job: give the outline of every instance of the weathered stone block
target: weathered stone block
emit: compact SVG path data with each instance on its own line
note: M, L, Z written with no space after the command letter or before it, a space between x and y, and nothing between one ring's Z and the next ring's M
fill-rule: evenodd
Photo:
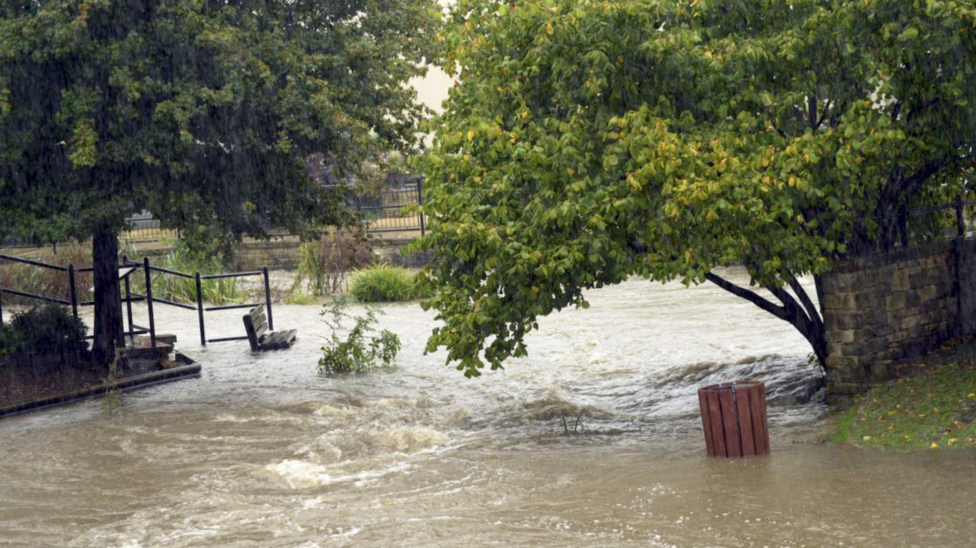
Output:
M891 274L888 287L892 291L904 291L908 290L910 286L907 272L901 270L897 270Z
M894 293L890 295L886 298L886 307L888 311L894 312L899 311L905 308L906 304L906 294L902 292L903 293Z
M824 295L822 306L824 310L839 311L853 311L857 309L855 298L855 293L849 292L837 292Z
M825 338L828 343L849 343L855 340L855 330L830 330L825 333Z
M916 291L919 297L920 301L924 302L931 301L937 299L940 295L939 287L935 285L929 285L918 288Z

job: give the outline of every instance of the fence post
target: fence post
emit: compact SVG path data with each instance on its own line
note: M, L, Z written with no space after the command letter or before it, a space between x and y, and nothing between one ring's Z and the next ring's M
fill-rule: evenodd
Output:
M965 234L964 211L962 196L958 194L956 201L956 216L957 232L957 236L961 237Z
M900 233L901 233L901 243L903 247L907 247L909 239L908 235L907 208L905 204L900 205L898 221Z
M129 278L131 274L131 272L124 277L124 282L127 312L127 317L129 332L130 344L134 344L134 338L135 336L133 324L133 317L131 303L131 286ZM123 268L128 267L129 263L128 256L123 254L122 261Z
M143 264L145 273L146 289L146 301L148 309L150 338L152 348L156 348L156 341L153 309L152 286L150 266L150 262L148 257L144 257Z
M75 277L75 270L73 264L69 264L68 270L70 289L70 296L73 316L77 321L78 317L78 305L76 288Z
M422 237L425 235L425 222L424 213L422 207L423 202L422 191L422 178L418 178L417 182L418 204L419 208L420 228Z
M272 302L270 293L269 272L267 266L264 266L262 271L264 279L266 308L267 312L268 327L269 331L273 331L274 329L272 310Z
M201 345L206 347L203 300L202 295L202 289L201 276L199 272L195 272L195 276L197 299L197 303L199 322L200 335Z

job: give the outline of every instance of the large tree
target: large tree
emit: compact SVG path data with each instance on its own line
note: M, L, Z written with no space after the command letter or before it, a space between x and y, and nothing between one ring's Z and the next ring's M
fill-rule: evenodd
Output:
M973 163L972 147L976 140L976 8L972 2L897 0L605 0L460 0L453 10L451 27L441 37L449 54L445 65L458 81L436 126L433 150L423 159L429 232L425 245L437 255L428 276L440 290L430 303L445 323L429 339L428 350L446 346L449 360L470 375L526 353L524 338L541 316L570 305L586 307L582 291L640 276L657 281L711 282L793 325L807 338L822 364L827 355L822 316L798 279L811 273L818 283L833 262L853 252L889 247L896 240L898 209L954 198ZM751 286L736 285L713 271L714 266L744 264Z
M147 209L171 227L215 227L220 235L264 234L268 228L286 228L300 234L325 224L348 221L341 197L328 193L310 179L304 164L311 154L324 154L333 175L345 177L378 153L416 147L416 125L424 113L407 81L424 73L441 13L435 0L0 0L0 234L21 232L53 242L69 237L93 239L95 271L95 348L98 358L106 361L123 339L117 274L118 236L127 215Z

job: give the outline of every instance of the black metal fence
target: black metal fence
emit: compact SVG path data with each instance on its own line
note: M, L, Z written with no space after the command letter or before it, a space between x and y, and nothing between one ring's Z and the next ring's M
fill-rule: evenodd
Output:
M897 242L901 247L906 247L912 243L919 243L920 238L927 240L947 238L963 237L967 234L970 221L967 217L967 208L971 209L976 205L976 201L965 201L960 195L954 202L944 204L908 209L903 205L898 212L873 219L878 223L894 223L894 228L898 238Z
M265 304L269 329L273 331L273 316L269 272L266 266L258 271L202 275L198 272L190 274L153 266L148 257L141 262L130 262L127 256L123 256L119 269L119 277L123 285L126 324L124 330L133 342L136 335L149 334L151 346L155 348L157 335L153 304L161 304L197 312L201 344L247 340L247 336L226 337L206 339L205 312L210 312L253 308ZM5 261L64 273L68 278L70 290L70 301L46 295L40 295L5 287L0 277L0 325L3 324L3 294L71 307L73 315L77 320L79 313L79 307L94 306L94 301L78 301L75 274L94 272L93 267L77 268L72 264L65 267L7 255L0 255L0 264ZM212 279L253 277L263 277L264 303L252 303L221 305L204 307L202 281ZM153 296L152 272L195 280L196 299L194 304L181 303ZM145 302L147 309L149 326L143 327L134 323L132 303ZM131 278L140 270L145 280L145 295L133 293ZM94 336L88 336L89 341Z
M425 218L419 207L422 203L422 182L419 178L395 188L386 188L376 193L357 195L350 200L349 207L355 210L360 221L367 227L367 231L378 233L419 231L422 236L426 230Z

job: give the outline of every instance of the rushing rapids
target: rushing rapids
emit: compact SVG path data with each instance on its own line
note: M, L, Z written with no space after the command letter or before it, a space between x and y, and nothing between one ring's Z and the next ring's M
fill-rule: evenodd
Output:
M591 310L568 310L542 320L529 342L530 356L472 380L443 364L443 354L423 355L423 345L435 319L415 304L385 306L381 324L399 334L404 344L396 368L359 376L320 377L315 370L324 335L316 307L276 306L275 323L299 330L299 342L289 351L251 355L243 342L198 347L193 314L164 308L157 315L157 326L180 336L180 349L205 365L203 378L126 394L123 406L110 413L96 401L0 421L0 547L111 547L542 546L970 546L976 527L971 501L976 492L976 461L961 452L903 456L817 444L826 408L815 401L820 371L808 363L808 346L792 328L712 286L689 288L635 281L590 293ZM725 462L704 457L695 389L701 385L746 377L764 380L769 388L773 454L768 457ZM225 321L207 323L214 336L233 336L242 329L238 315L228 312Z

